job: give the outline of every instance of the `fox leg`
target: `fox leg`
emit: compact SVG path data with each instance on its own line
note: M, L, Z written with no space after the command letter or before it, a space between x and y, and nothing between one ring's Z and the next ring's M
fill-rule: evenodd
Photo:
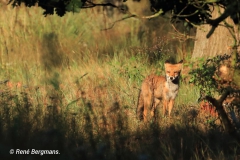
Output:
M144 107L143 116L144 122L147 122L149 119L148 110L152 109L151 108L151 96L149 95L145 95L144 100Z
M169 101L168 110L169 116L170 118L171 111L173 107L174 103L174 99L172 99Z
M156 109L160 102L160 100L156 98L154 98L154 101L152 105L153 105L153 106L151 110L151 116L155 118L155 115Z
M144 117L143 113L144 109L144 102L143 97L141 92L139 95L139 98L137 108L137 118L138 116L139 120L142 120Z
M163 102L163 116L167 115L166 114L166 110L168 105L168 100L164 99Z

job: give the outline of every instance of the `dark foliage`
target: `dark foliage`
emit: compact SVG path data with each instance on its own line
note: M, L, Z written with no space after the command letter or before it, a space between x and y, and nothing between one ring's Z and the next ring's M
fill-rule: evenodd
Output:
M236 24L239 22L239 13L240 9L239 8L240 4L239 1L223 0L202 1L198 0L194 1L190 0L180 0L182 1L174 0L169 1L167 0L149 0L151 5L151 9L153 13L162 13L159 15L165 15L167 12L170 17L172 23L177 23L183 21L186 28L191 27L195 25L200 25L206 23L211 25L212 27L207 35L208 39L214 32L219 23L223 21L228 17L231 17ZM37 4L40 7L44 9L43 15L47 16L55 13L59 16L64 16L68 12L78 12L82 9L92 8L94 7L101 6L105 7L106 6L119 9L123 13L127 13L128 11L124 4L128 0L119 0L98 2L93 0L11 0L8 2L14 6L12 7L20 6L23 2L26 6L31 7ZM219 17L215 19L211 19L211 12L219 8L216 7L224 8L224 12ZM138 17L138 15L131 15L131 12L129 18L134 17ZM117 1L121 3L114 4ZM141 2L139 0L134 2ZM152 18L156 16L150 17ZM155 15L158 16L159 14Z
M23 3L28 7L31 7L36 5L37 3L38 5L38 6L44 9L45 10L43 14L45 16L49 15L54 14L54 10L58 16L64 16L66 12L78 12L81 7L85 4L86 0L10 0L9 3L9 4L12 3L13 7L20 6L22 2Z
M210 6L216 4L226 9L222 16L219 20L223 20L229 16L233 19L235 23L238 23L239 3L238 1L223 0L209 1L202 1L196 0L198 1L184 0L180 1L176 0L149 0L151 5L151 10L154 12L161 10L165 13L170 12L172 15L172 21L185 20L187 19L190 23L187 24L191 25L191 23L200 24L206 21L213 25L218 25L219 21L212 22L207 20L211 18L211 13ZM9 5L11 2L13 6L18 6L22 3L29 7L33 6L36 4L45 10L43 14L46 15L55 13L62 17L66 12L78 12L82 8L90 8L98 6L105 6L118 7L111 1L104 3L98 4L93 1L83 0L10 0ZM123 4L127 0L121 0Z
M195 24L208 23L212 25L213 26L218 26L218 24L226 18L230 16L236 24L237 23L239 22L239 2L237 1L224 0L208 1L198 1L184 0L180 1L176 0L171 1L163 0L150 0L151 4L151 9L154 11L162 9L163 13L171 12L173 21L182 20L186 20L187 18L188 25L192 26L191 22L192 23ZM218 6L224 8L225 10L223 14L221 16L214 20L210 20L211 18L211 14L212 10L216 10L217 8L216 7L211 10L211 7L215 7L213 6Z
M186 17L190 22L197 24L199 24L203 22L211 17L209 5L205 4L203 4L203 1L199 2L191 2L188 0L179 1L177 0L170 1L166 0L150 0L151 4L151 8L153 11L162 9L162 10L164 13L171 12L172 16L172 18L171 16L172 21L185 20Z

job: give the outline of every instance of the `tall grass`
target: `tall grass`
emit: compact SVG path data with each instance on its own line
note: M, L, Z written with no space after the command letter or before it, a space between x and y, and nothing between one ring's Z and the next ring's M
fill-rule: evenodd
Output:
M54 16L42 17L42 10L35 8L29 9L23 6L13 9L8 6L1 6L0 15L0 29L1 35L0 39L1 47L0 78L1 82L0 87L0 155L5 159L37 159L44 158L39 155L10 155L8 150L13 149L59 150L60 154L51 156L43 155L45 159L140 159L218 159L223 157L229 159L236 158L239 154L238 147L231 138L224 134L218 129L209 130L203 129L206 125L198 120L198 108L197 103L198 89L183 82L174 108L172 119L162 117L160 108L157 123L151 122L146 125L136 119L136 108L140 86L144 77L151 73L163 74L163 61L168 58L171 51L164 42L172 42L151 38L152 45L145 34L140 40L136 35L141 30L137 27L144 24L139 20L129 19L120 23L110 30L102 31L100 29L106 28L121 15L109 18L102 12L94 10L84 10L79 14L67 14L62 18ZM174 54L179 59L184 58ZM149 30L145 31L150 34Z

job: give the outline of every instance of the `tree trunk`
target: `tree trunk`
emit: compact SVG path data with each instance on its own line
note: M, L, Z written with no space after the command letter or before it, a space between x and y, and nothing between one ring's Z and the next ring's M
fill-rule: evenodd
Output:
M211 29L212 26L205 24L207 25L202 25L197 28L196 39L192 56L193 60L194 58L203 57L212 57L218 55L226 54L230 54L232 52L230 46L234 45L234 40L232 36L227 28L223 26L223 22L222 21L218 27L217 27L211 37L207 39L206 36ZM215 6L213 9L212 15L212 19L214 19L220 16L224 9L220 9L221 13L219 13L219 9ZM226 20L227 23L233 26L234 26L233 20L228 17Z
M218 55L227 54L231 54L231 58L230 61L224 63L229 63L227 64L220 65L218 72L220 79L224 80L229 82L226 87L222 86L226 89L222 94L219 99L207 96L206 99L213 104L216 108L219 116L222 122L223 127L227 133L231 135L236 139L239 144L240 142L240 137L238 133L235 125L230 117L223 107L223 101L229 96L231 92L235 91L239 91L240 83L239 83L240 71L235 68L236 64L237 56L237 51L239 42L238 30L238 26L235 26L233 20L228 17L225 21L228 25L232 26L232 28L228 28L224 27L224 21L220 23L211 36L207 40L206 36L213 26L207 25L201 25L198 29L197 27L196 39L192 56L192 60L199 57L212 57ZM220 14L218 8L214 6L212 14L212 19L216 19L223 13L223 9L220 9ZM221 70L222 67L226 68L223 73ZM226 78L220 77L225 75L228 77ZM224 83L218 85L226 85Z

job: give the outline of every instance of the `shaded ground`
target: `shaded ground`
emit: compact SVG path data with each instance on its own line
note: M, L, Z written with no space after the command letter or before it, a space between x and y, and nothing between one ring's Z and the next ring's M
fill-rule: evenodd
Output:
M178 106L173 113L173 117L170 121L168 118L162 118L159 113L158 122L150 122L146 124L136 121L135 117L127 112L135 112L126 106L121 106L117 101L106 112L104 106L97 106L89 101L82 99L78 106L79 108L77 112L64 111L56 109L59 105L61 108L61 102L52 100L47 104L32 104L27 91L17 94L8 90L1 90L0 127L0 153L1 159L99 159L140 159L138 160L156 159L238 159L240 154L239 146L232 137L224 133L221 127L212 123L199 114L200 112L193 106ZM61 154L55 155L31 155L23 155L9 154L10 149L33 150L57 150Z

